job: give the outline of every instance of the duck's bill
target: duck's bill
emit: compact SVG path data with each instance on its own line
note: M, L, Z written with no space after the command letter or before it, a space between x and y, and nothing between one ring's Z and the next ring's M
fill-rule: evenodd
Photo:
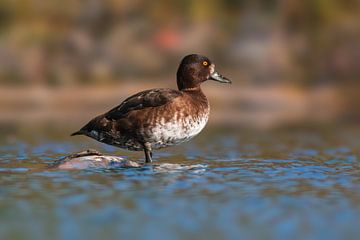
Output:
M231 80L230 80L227 78L218 73L219 72L213 71L215 72L211 74L209 79L212 80L217 81L223 83L227 83L231 84L232 83Z

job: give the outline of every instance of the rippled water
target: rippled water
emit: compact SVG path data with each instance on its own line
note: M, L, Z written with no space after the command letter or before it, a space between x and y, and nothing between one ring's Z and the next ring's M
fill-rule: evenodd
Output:
M85 138L62 138L51 136L0 140L0 239L131 239L135 238L156 239L356 239L360 237L360 131L351 129L341 131L287 130L266 132L214 129L208 129L190 143L153 153L157 163L180 163L186 165L201 164L197 168L189 170L159 171L146 167L139 169L100 169L69 171L48 169L47 165L65 155L92 147L108 154L126 156L130 160L143 161L143 154L121 151Z

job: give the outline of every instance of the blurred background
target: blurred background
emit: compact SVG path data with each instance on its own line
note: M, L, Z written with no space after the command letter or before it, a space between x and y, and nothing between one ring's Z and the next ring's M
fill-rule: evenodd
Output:
M360 93L360 0L161 0L155 1L133 0L0 0L0 239L152 239L352 239L359 240L360 204ZM70 138L69 134L77 130L93 117L114 107L130 95L146 89L162 87L176 88L176 73L180 60L189 53L205 54L215 63L218 71L233 81L232 86L211 81L201 85L213 108L208 126L191 142L154 152L155 164L183 164L185 171L157 171L150 166L139 169L101 169L78 171L64 171L48 168L51 164L69 154L92 148L104 153L140 162L144 160L143 152L122 151L85 137Z
M353 124L360 120L359 95L360 59L360 2L356 0L208 0L189 1L93 0L88 1L68 0L43 1L39 0L3 0L0 5L0 130L12 133L24 128L32 128L36 125L49 126L63 130L65 126L72 131L94 116L108 110L119 103L126 97L141 90L158 87L176 87L175 74L179 63L183 56L192 53L199 53L207 56L215 62L219 72L233 80L232 86L209 82L202 86L212 105L211 124L267 128L283 126L318 124L322 125Z

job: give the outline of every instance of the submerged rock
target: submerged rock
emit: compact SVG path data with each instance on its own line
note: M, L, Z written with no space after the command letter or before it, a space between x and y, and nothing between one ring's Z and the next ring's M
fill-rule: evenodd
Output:
M121 157L116 156L104 155L96 150L88 149L88 150L70 155L63 158L55 162L50 168L65 169L77 169L100 168L117 168L121 167L126 168L138 168L144 165L133 161L127 160Z
M55 169L67 170L94 169L99 169L106 168L104 169L119 168L138 168L149 167L156 172L174 172L178 171L189 170L199 172L205 171L206 165L199 164L191 165L174 164L170 163L154 164L150 164L140 163L133 161L127 160L121 157L117 156L105 155L96 150L88 149L88 150L77 153L72 154L61 159L57 161L49 167Z
M179 164L163 163L158 165L154 164L153 166L153 170L156 172L175 172L187 170L194 172L201 172L205 171L207 166L202 164L187 165Z

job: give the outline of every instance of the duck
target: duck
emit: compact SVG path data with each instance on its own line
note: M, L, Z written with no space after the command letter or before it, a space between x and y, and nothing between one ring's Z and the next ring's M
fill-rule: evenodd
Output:
M208 57L197 54L191 54L184 57L181 61L176 74L177 84L178 89L163 88L159 88L142 91L127 98L119 105L113 108L109 111L96 117L91 120L78 131L71 134L71 136L80 135L84 135L103 143L132 151L144 151L145 157L145 163L151 163L153 160L152 150L177 145L190 140L201 132L204 128L208 121L210 112L210 105L208 100L201 88L201 84L209 80L231 84L231 80L223 76L215 70L215 65Z

